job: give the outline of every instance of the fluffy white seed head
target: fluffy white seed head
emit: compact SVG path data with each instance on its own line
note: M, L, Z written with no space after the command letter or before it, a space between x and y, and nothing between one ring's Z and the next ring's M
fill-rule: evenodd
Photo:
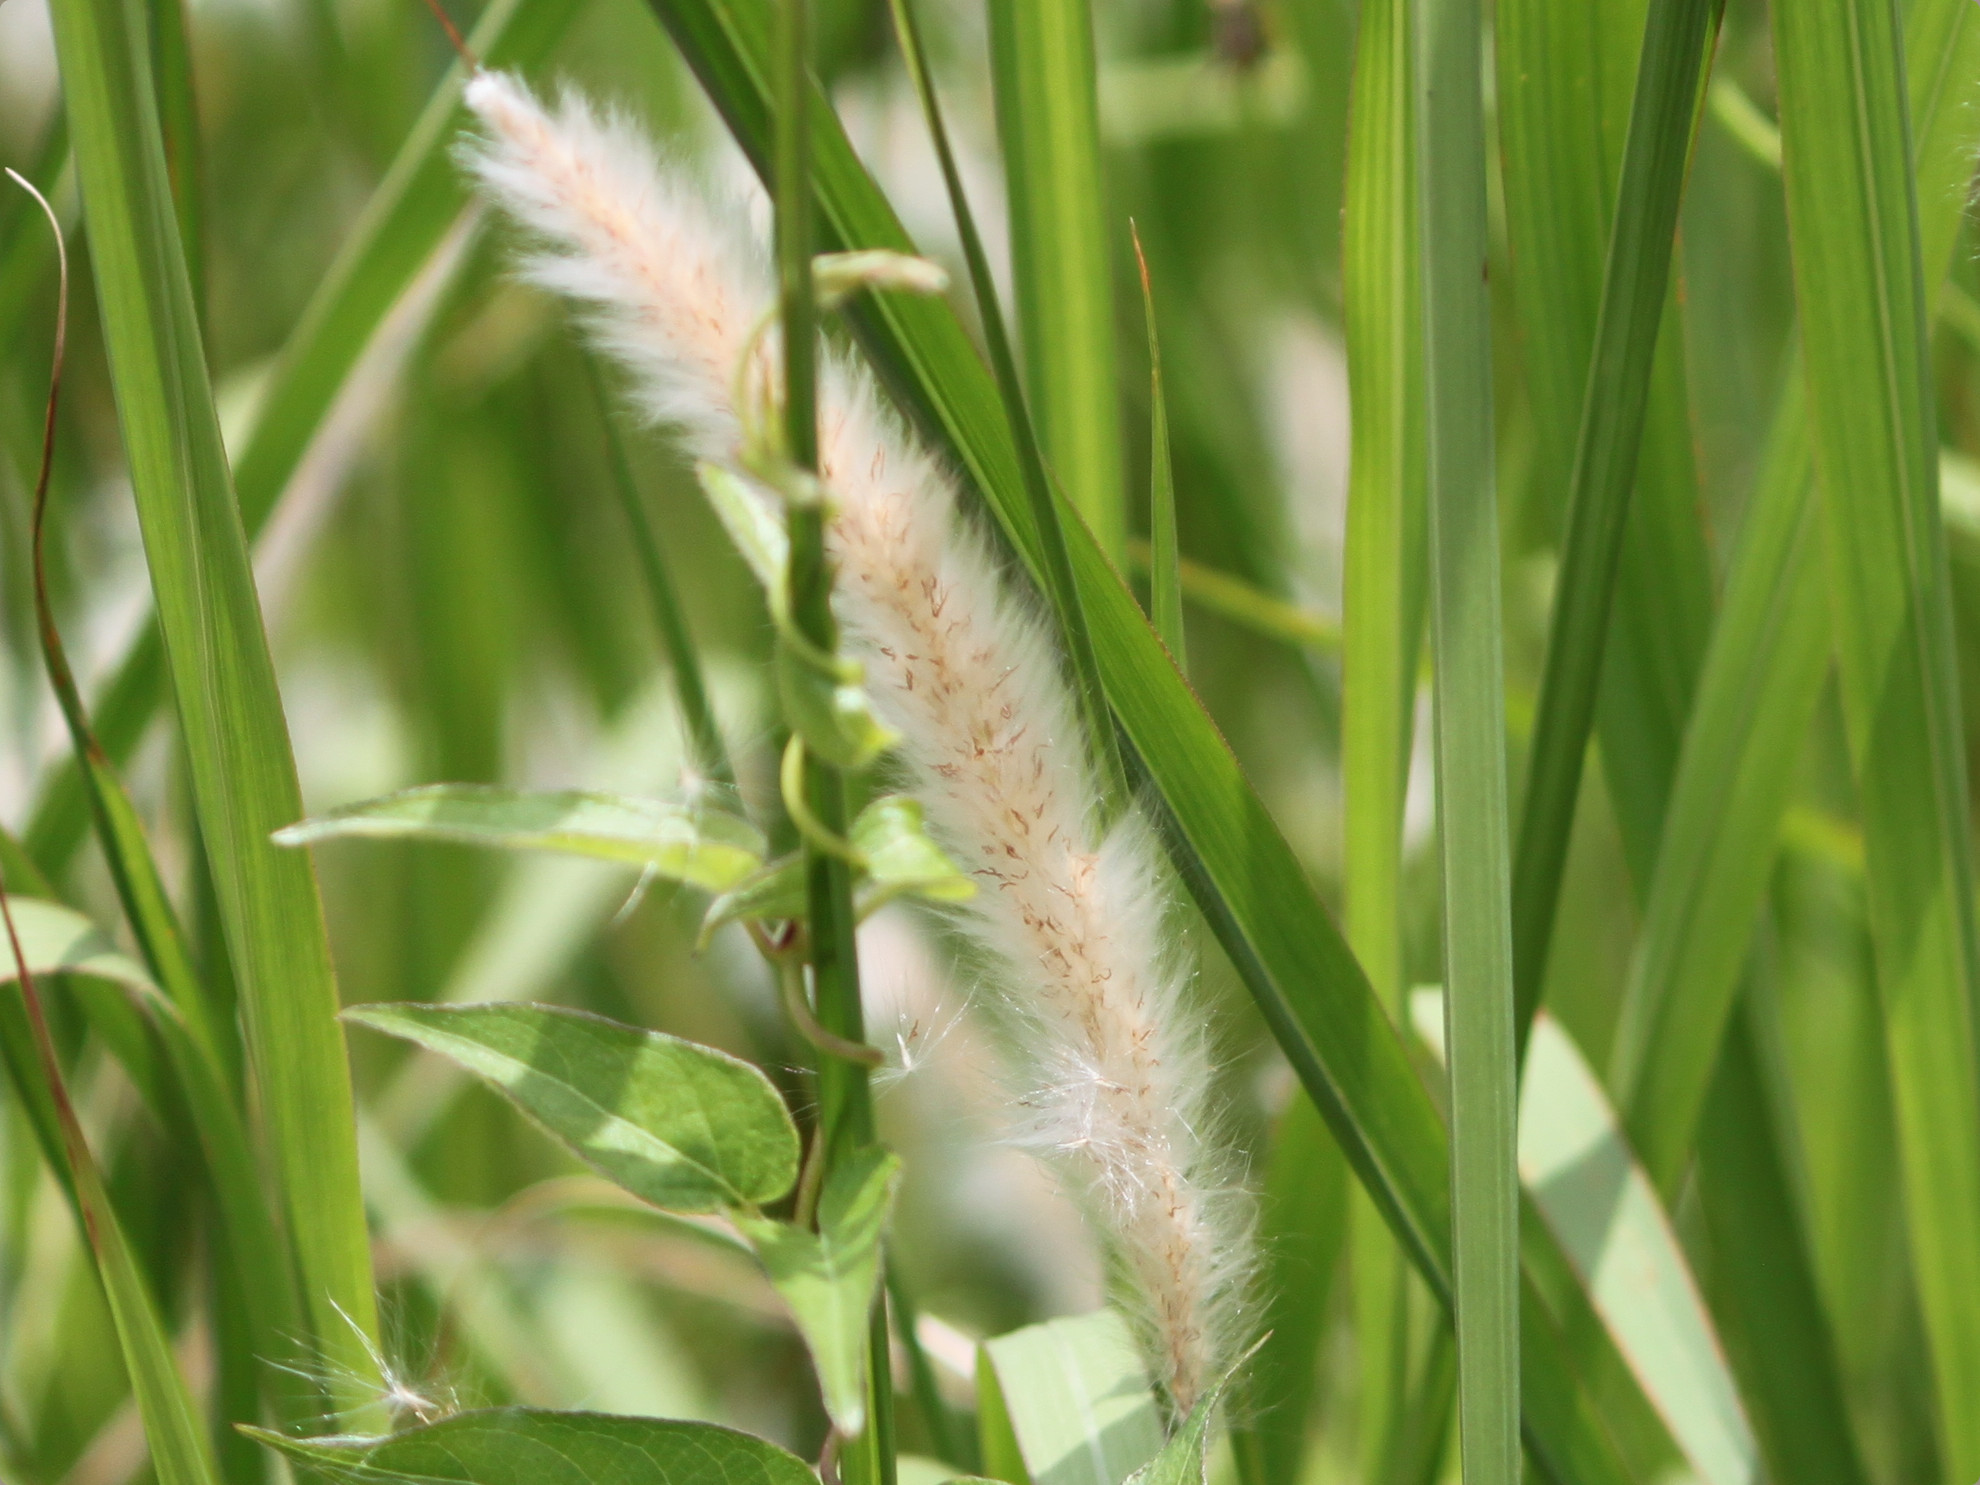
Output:
M1087 1194L1143 1307L1143 1330L1155 1372L1178 1409L1188 1409L1233 1354L1248 1242L1241 1201L1206 1130L1207 1053L1185 1001L1190 976L1166 921L1164 876L1152 833L1139 811L1100 834L1098 792L1048 627L963 515L951 476L880 401L870 376L846 359L829 357L821 383L820 474L834 506L829 537L838 568L835 602L848 649L863 661L876 712L902 736L898 754L934 834L980 885L964 919L1030 1065L1024 1134ZM512 80L483 73L466 94L489 134L465 155L489 193L542 240L529 274L587 307L597 337L634 372L649 412L681 427L698 455L733 460L742 424L736 369L771 290L761 250L723 227L680 170L663 167L632 126L569 97L549 114Z

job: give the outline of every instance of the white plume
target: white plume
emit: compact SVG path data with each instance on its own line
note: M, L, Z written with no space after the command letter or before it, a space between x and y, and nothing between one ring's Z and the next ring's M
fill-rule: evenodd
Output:
M1152 1369L1179 1410L1189 1408L1232 1357L1249 1240L1240 1196L1206 1137L1208 1064L1186 997L1189 972L1165 920L1165 879L1152 831L1137 810L1100 836L1098 791L1049 630L1029 596L1005 581L988 545L963 516L952 477L883 404L864 369L832 356L821 383L821 477L833 503L829 541L839 569L834 599L849 653L863 661L876 712L902 736L898 751L932 831L981 888L964 918L1032 1066L1025 1135L1087 1194L1139 1299ZM465 94L488 133L463 156L491 196L540 239L529 275L585 305L597 338L635 373L649 414L680 427L699 456L734 464L740 453L737 364L774 295L761 249L736 231L627 123L569 97L550 114L511 77L480 73Z

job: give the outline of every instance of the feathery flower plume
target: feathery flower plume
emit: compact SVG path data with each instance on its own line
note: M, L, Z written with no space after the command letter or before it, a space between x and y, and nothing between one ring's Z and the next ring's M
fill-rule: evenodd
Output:
M849 651L863 662L876 713L902 737L897 750L934 834L980 885L963 921L988 964L1037 1081L1028 1134L1091 1199L1138 1297L1153 1369L1176 1407L1186 1412L1231 1359L1248 1240L1236 1190L1205 1137L1208 1062L1184 1005L1188 973L1165 933L1162 870L1150 827L1137 810L1100 836L1098 793L1070 696L1037 606L1003 580L989 546L962 515L952 477L880 401L870 375L835 355L821 383L821 479L831 498L830 543L839 568L835 602ZM512 77L481 72L465 96L487 131L463 156L488 193L539 239L528 275L585 306L595 335L635 373L648 415L680 428L697 455L734 466L741 455L744 386L762 385L763 368L739 366L774 298L761 247L720 221L681 170L664 167L635 128L572 97L548 112Z

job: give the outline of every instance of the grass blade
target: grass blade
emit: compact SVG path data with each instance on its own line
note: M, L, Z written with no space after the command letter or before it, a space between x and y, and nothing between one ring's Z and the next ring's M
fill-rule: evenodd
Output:
M1443 889L1446 1042L1451 1103L1452 1260L1461 1458L1466 1485L1512 1485L1519 1477L1519 1216L1512 959L1497 506L1493 470L1490 331L1483 269L1488 257L1480 12L1473 0L1421 0L1414 17L1417 199L1428 447L1426 466L1437 790Z
M1524 798L1513 890L1513 923L1521 1037L1537 1009L1589 732L1592 726L1636 472L1691 134L1698 114L1700 79L1718 26L1720 0L1652 0L1645 31L1569 490L1568 520Z
M1107 219L1108 200L1099 137L1093 20L1087 0L991 0L989 12L993 89L1007 185L1013 274L1027 383L1041 443L1067 497L1115 564L1123 563L1127 533Z
M1952 641L1919 222L1900 33L1894 8L1861 0L1821 0L1775 10L1785 180L1844 711L1864 817L1867 893L1896 1102L1913 1263L1937 1384L1942 1465L1951 1480L1980 1471L1980 1288L1971 1284L1970 1257L1980 1246L1980 1071L1972 1017L1980 983L1962 727Z
M1363 7L1356 47L1346 174L1342 267L1351 428L1341 636L1341 770L1344 800L1344 883L1347 938L1389 1016L1400 1019L1405 983L1402 904L1403 826L1425 601L1423 343L1420 284L1414 268L1417 218L1410 0L1371 0ZM1365 1196L1356 1195L1353 1220L1355 1321L1362 1390L1358 1411L1362 1466L1371 1478L1392 1479L1384 1464L1391 1440L1421 1432L1402 1426L1409 1409L1409 1280L1399 1251Z
M69 0L54 9L57 42L120 418L175 689L203 835L212 859L260 1097L264 1132L315 1343L346 1376L339 1406L367 1407L375 1367L367 1341L376 1328L368 1236L358 1187L352 1101L322 911L307 861L279 852L268 835L302 814L294 767L207 375L177 233L149 76L123 7L110 0Z

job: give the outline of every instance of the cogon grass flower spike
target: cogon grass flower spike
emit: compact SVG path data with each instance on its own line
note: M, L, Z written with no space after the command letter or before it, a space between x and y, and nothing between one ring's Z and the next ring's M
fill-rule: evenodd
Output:
M1137 1298L1150 1365L1179 1411L1189 1409L1235 1355L1249 1235L1230 1159L1209 1136L1207 1048L1185 1005L1190 972L1165 923L1163 870L1151 828L1138 810L1101 833L1099 792L1052 639L1029 594L1005 580L990 546L961 513L954 479L884 403L865 368L835 354L822 375L820 471L830 504L829 543L839 571L834 605L882 720L901 737L896 752L934 834L980 885L962 916L1029 1064L1024 1136L1087 1197ZM481 72L465 94L486 132L463 152L484 190L535 236L528 276L584 306L595 336L633 372L648 415L676 427L699 457L738 468L764 374L759 330L774 301L762 247L677 167L665 165L633 126L570 95L548 110L511 76Z

